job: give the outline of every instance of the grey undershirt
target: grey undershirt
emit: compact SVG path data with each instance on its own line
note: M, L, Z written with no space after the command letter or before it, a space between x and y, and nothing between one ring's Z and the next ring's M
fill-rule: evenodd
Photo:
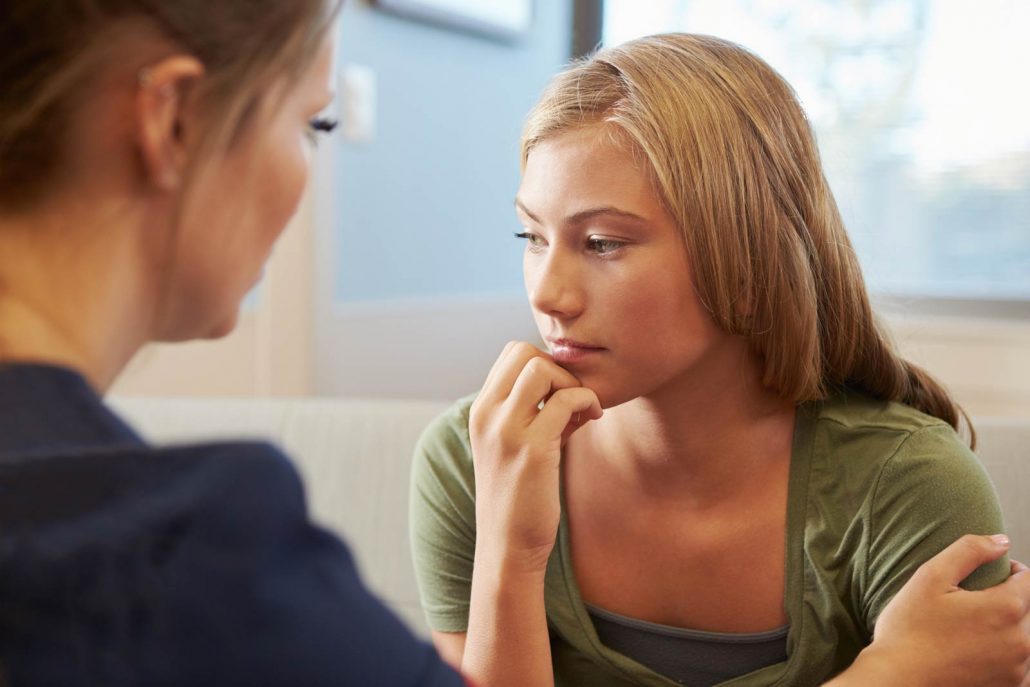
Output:
M587 609L599 638L604 645L681 684L691 687L707 687L786 660L786 640L789 626L759 633L733 634L699 631L658 624L627 617L588 605Z

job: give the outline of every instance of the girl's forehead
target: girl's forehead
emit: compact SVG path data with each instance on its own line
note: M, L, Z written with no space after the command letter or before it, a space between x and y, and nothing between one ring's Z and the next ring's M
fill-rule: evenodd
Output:
M650 168L645 157L620 140L613 138L597 126L587 129L576 129L543 139L530 150L522 179L521 189L553 192L557 186L564 184L571 185L577 189L583 186L620 188L626 191L643 191L652 189Z

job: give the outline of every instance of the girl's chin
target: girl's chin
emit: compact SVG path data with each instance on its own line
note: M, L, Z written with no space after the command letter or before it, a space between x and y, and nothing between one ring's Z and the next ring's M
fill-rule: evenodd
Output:
M585 376L580 379L582 386L591 390L596 394L602 409L606 409L620 405L635 398L635 396L622 389L614 388L610 385L606 385L602 380L592 379L591 376Z
M623 404L636 398L636 396L598 393L598 398L600 402L602 409L606 410Z

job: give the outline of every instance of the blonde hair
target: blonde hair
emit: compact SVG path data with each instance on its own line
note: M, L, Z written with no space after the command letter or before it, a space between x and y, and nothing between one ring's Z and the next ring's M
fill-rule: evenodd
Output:
M0 90L5 95L0 102L0 209L9 210L32 206L44 196L60 172L73 113L107 67L134 57L125 54L125 38L150 31L202 62L206 70L196 96L209 116L195 168L215 150L226 147L248 123L272 81L298 73L315 55L341 0L35 0L6 0L0 23Z
M707 35L667 34L647 37L604 50L557 75L528 117L522 137L522 166L538 141L584 126L609 124L649 162L659 196L681 229L699 297L721 329L746 338L763 365L763 384L797 403L825 398L833 388L852 388L884 401L900 401L957 427L965 414L941 385L925 371L900 357L873 315L860 267L821 167L813 133L793 90L766 62L736 44ZM966 419L974 447L976 435Z

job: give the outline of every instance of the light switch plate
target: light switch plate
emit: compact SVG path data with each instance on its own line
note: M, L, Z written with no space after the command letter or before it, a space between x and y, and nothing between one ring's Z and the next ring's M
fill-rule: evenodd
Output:
M354 143L370 143L376 138L377 86L375 72L368 66L356 64L346 64L341 69L340 78L341 126L344 140Z

